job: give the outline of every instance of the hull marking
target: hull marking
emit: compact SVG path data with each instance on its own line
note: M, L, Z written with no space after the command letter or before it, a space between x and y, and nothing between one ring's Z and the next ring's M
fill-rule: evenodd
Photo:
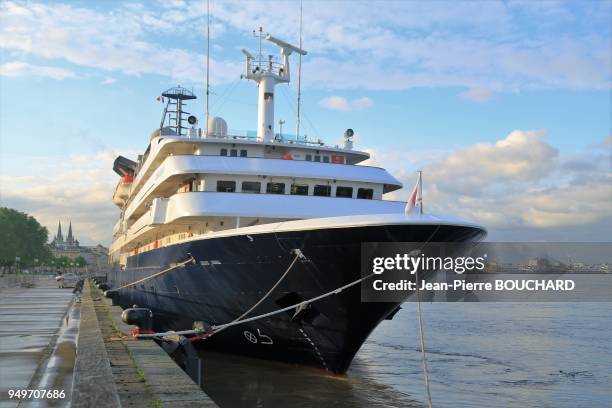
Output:
M328 370L327 364L326 363L319 349L316 345L310 338L304 330L300 328L299 330L307 341L313 348L318 357L326 371Z

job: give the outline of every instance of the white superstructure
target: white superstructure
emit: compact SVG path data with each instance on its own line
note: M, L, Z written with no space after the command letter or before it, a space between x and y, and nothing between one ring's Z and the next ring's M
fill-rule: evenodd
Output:
M257 60L246 50L246 74L242 77L257 82L259 91L257 136L228 134L226 121L221 118L211 116L206 127L208 131L196 128L197 119L185 112L185 101L196 98L192 93L181 87L172 88L163 94L168 100L159 129L152 133L147 151L134 162L121 157L115 162L115 169L121 176L113 200L121 209L121 216L113 231L113 243L110 249L112 259L124 265L128 256L193 239L204 239L223 234L241 233L242 229L283 222L285 226L296 220L379 214L403 215L405 203L383 200L383 194L402 188L402 183L382 168L358 165L369 157L369 153L353 150L351 128L346 131L344 146L327 146L322 141L289 140L274 132L274 85L289 81L289 56L293 52L305 55L304 51L267 34L265 38L280 47L283 61L280 65L271 59L262 62L261 51ZM185 119L190 126L183 126Z

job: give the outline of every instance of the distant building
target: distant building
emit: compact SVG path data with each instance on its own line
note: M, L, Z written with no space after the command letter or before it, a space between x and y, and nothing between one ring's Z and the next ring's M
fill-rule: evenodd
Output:
M70 221L68 235L65 241L64 240L61 227L61 220L58 225L58 230L56 235L50 244L50 247L58 251L67 251L76 250L80 248L79 243L80 242L73 237L71 222Z
M81 246L79 242L73 235L71 221L69 224L68 236L64 239L60 221L58 225L57 233L49 245L50 249L54 257L67 257L73 260L80 256L83 257L89 266L93 266L101 269L105 268L108 263L108 248L101 245L91 246Z

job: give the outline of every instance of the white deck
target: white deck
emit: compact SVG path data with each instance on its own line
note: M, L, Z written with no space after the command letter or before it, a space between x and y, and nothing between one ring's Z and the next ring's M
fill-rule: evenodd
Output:
M327 229L360 227L390 225L434 225L457 226L477 228L486 232L485 228L472 222L455 217L449 216L439 216L428 214L415 214L407 215L402 213L371 214L330 217L289 221L253 226L221 231L207 235L206 238L214 238L226 236L241 235L247 234L251 235L275 232L283 232Z
M213 174L244 175L292 178L303 178L359 182L383 184L383 194L402 188L402 183L385 170L377 167L312 162L262 158L182 155L169 157L159 166L132 200L128 206L125 213L128 219L142 205L158 186L170 178L178 175L201 174ZM311 206L317 203L311 202ZM257 204L245 204L252 206Z
M174 245L196 240L235 236L240 235L251 235L297 231L375 226L388 225L433 225L456 226L477 228L487 232L485 228L470 221L451 216L441 216L429 214L414 214L406 215L403 211L403 202L392 202L397 210L402 203L402 211L393 213L332 216L280 222L230 229L199 235L171 244ZM113 243L111 252L116 251L134 241L147 232L154 230L155 226L149 225L138 226L138 230ZM371 200L362 200L367 202Z
M196 236L192 239L204 239L245 234L256 234L297 230L322 229L380 225L445 225L466 226L484 229L479 225L456 217L412 214L407 216L404 212L405 202L395 201L285 195L271 195L209 192L194 192L177 194L167 199L156 199L148 212L135 222L124 235L113 244L113 251L136 242L163 225L193 223L211 217L227 217L295 219L298 220L269 223L249 227L231 228Z

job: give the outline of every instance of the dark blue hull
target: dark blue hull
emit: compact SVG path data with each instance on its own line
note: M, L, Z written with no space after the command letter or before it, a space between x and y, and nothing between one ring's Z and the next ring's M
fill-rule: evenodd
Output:
M136 286L120 290L118 301L124 307L136 305L153 309L156 331L191 329L194 321L203 321L212 324L223 324L231 321L250 308L275 284L294 259L291 249L299 248L308 259L297 263L278 287L250 316L273 311L325 293L360 278L360 246L362 242L459 242L479 240L485 235L482 229L464 226L408 225L338 228L236 236L197 240L161 248L130 257L126 269L109 277L110 283L116 287L145 277L188 259L191 254L197 262L174 270ZM356 285L340 293L318 301L294 317L293 311L229 328L206 340L195 342L197 346L214 350L323 368L338 373L345 372L357 351L375 327L398 308L399 303L360 303L360 286Z

